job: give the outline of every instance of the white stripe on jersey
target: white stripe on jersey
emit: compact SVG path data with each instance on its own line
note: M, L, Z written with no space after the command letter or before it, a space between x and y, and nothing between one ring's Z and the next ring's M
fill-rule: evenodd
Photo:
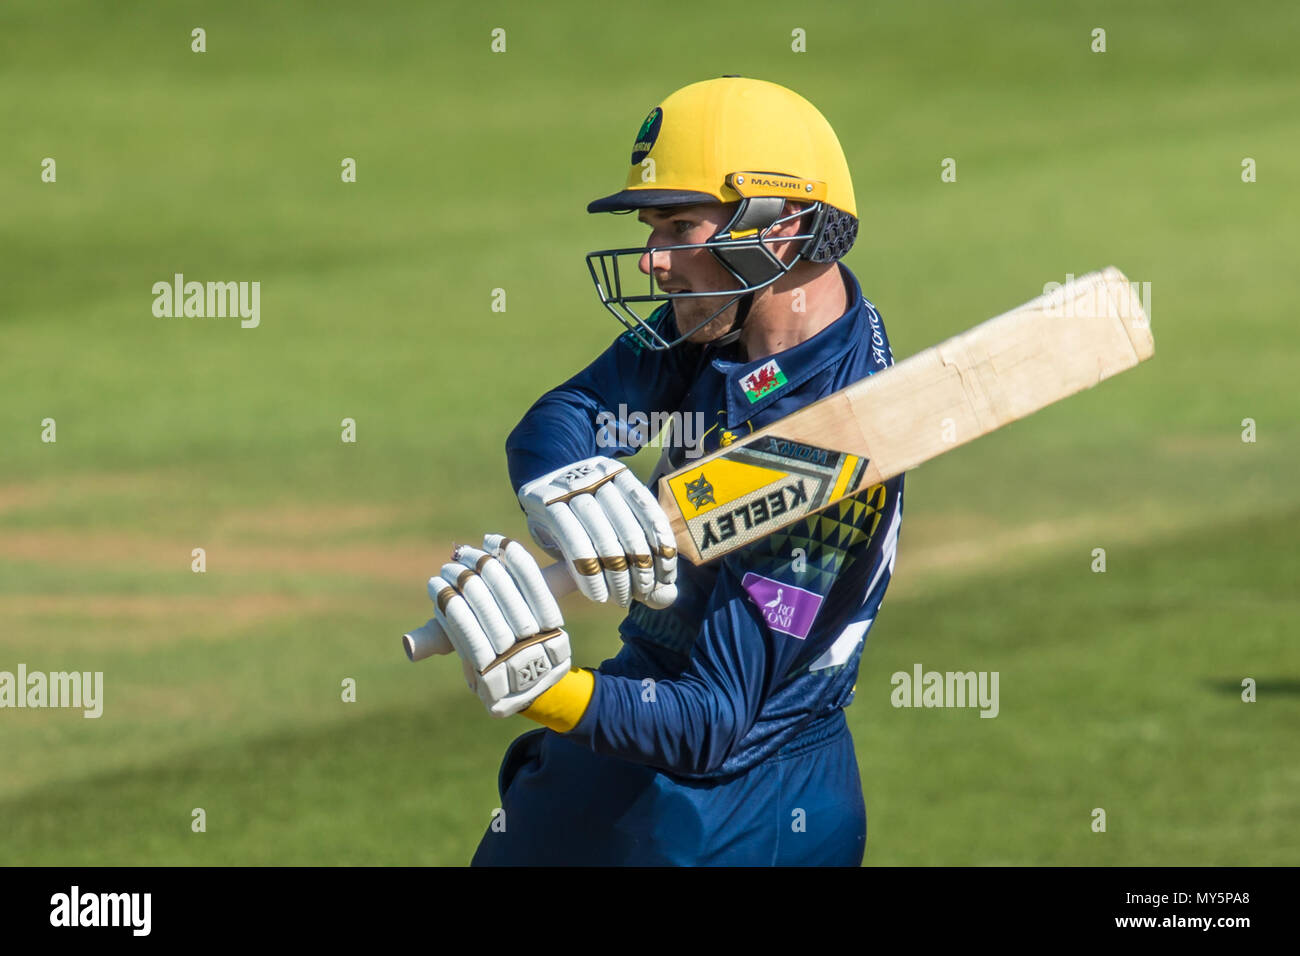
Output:
M809 673L846 663L859 643L863 640L873 620L873 618L849 624L831 646L809 666Z
M901 505L895 509L882 546L881 557L877 570L863 596L863 604L876 587L882 575L886 569L893 574L901 522Z

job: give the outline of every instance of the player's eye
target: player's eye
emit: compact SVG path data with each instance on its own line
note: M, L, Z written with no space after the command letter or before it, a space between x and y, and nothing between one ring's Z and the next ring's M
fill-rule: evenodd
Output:
M673 220L673 226L674 230L677 235L684 235L690 232L694 227L694 223L687 220Z

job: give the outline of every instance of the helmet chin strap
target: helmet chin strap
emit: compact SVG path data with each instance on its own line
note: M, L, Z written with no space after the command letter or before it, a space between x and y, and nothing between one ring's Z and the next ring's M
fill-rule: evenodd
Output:
M743 328L753 302L754 293L747 293L740 298L737 307L736 316L729 331L719 338L710 343L717 347L724 347L737 341L743 331Z
M789 267L782 263L764 243L732 245L723 241L711 250L716 258L742 283L742 287L767 286L800 259L798 252ZM778 197L753 197L742 201L730 222L723 229L721 235L731 236L738 232L743 233L758 232L764 240L768 230L782 218L786 201ZM738 302L736 316L730 329L712 344L722 347L732 344L740 337L754 301L754 291L741 296ZM821 204L815 204L798 215L799 219L810 210L816 216L820 212Z

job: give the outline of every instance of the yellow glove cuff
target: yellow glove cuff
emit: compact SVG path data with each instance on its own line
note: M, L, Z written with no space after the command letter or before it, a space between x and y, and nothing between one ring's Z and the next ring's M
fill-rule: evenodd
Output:
M580 721L594 693L594 672L584 669L573 668L554 685L538 696L529 707L521 711L523 715L559 733L567 733Z

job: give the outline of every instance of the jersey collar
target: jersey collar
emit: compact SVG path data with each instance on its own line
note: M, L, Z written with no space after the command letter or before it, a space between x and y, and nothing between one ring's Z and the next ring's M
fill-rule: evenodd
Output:
M842 359L863 338L866 320L862 294L858 281L848 268L840 264L840 273L845 281L848 303L843 315L811 338L787 350L745 362L735 361L738 345L727 346L711 359L711 365L725 378L727 428L735 428L801 387L806 382Z

